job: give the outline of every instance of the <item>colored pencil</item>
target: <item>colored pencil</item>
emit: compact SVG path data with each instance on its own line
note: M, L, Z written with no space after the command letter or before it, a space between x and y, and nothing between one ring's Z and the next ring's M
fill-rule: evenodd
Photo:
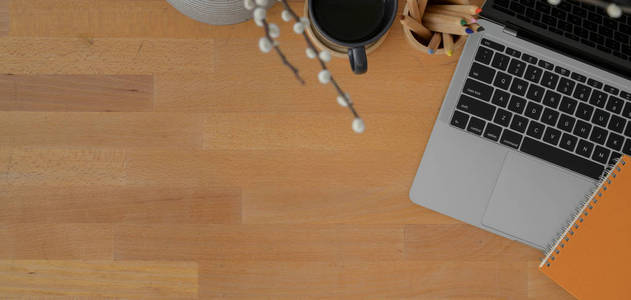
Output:
M435 0L435 2L442 3L457 5L467 5L470 3L469 0Z
M443 10L455 12L462 14L475 15L479 14L482 10L479 6L473 5L432 5L428 7L428 9L433 10Z
M434 54L440 43L442 34L438 32L435 32L432 37L428 45L428 53L430 54Z
M420 21L421 19L421 14L420 16L419 11L418 2L415 0L407 0L407 5L409 9L410 15L413 18L417 21Z
M469 35L475 32L472 29L465 26L449 24L439 23L428 22L424 22L423 25L428 29L434 32L448 33L455 35Z
M441 14L426 12L423 18L422 22L423 24L428 22L433 23L437 23L449 25L457 25L461 26L466 25L466 21L463 18L459 17Z
M419 11L419 15L421 18L422 20L422 17L425 13L427 5L427 1L429 0L417 0ZM420 19L419 21L421 21Z
M400 20L401 24L405 27L417 34L420 37L425 40L430 40L432 33L429 29L409 16L401 15Z
M454 46L453 41L453 36L447 33L442 33L443 45L444 50L446 55L448 56L452 56L453 54L453 48Z
M485 30L484 27L483 27L478 24L471 24L467 26L472 29L472 30L476 32L480 32Z

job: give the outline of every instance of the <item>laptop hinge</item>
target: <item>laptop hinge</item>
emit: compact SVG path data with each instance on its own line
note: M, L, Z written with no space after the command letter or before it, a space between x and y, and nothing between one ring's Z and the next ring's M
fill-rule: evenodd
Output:
M511 26L509 25L507 25L503 27L503 32L510 35L514 37L517 37L517 30Z

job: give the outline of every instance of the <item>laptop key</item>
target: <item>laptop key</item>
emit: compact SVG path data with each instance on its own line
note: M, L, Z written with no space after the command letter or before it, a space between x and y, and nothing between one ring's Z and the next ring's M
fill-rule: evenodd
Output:
M591 130L592 126L592 125L586 122L579 120L578 120L575 127L573 131L574 134L582 138L583 138L587 139Z
M522 60L527 62L531 64L536 64L538 60L536 57L529 55L525 53L521 56Z
M608 95L603 92L596 90L594 90L591 95L590 98L589 103L595 106L602 108L604 108L606 103L607 96Z
M462 94L457 105L457 109L471 114L486 120L491 120L495 112L496 108L492 105L470 97Z
M631 139L626 139L626 140L622 149L622 152L627 155L631 155Z
M620 97L621 97L629 101L631 101L631 93L623 91L621 92L620 93Z
M624 130L626 124L626 120L623 118L616 115L612 115L611 120L610 118L609 124L607 128L618 133L622 133Z
M584 140L580 140L578 143L577 150L576 148L576 153L582 156L589 158L593 149L595 145L592 143L588 141Z
M510 98L510 94L501 90L497 89L495 91L491 102L496 105L502 107L506 107L508 104Z
M508 55L518 58L521 57L521 52L512 48L508 47L507 48L505 51Z
M598 179L604 171L604 166L598 164L575 154L571 153L565 151L538 141L529 137L525 137L520 150L525 153L529 154L549 162L566 168L594 179Z
M622 109L624 103L624 100L621 99L613 96L610 96L606 106L606 109L611 112L615 113L619 113L623 110Z
M543 60L539 60L538 65L539 66L545 69L549 70L553 70L554 66L552 63Z
M615 95L613 96L617 96L620 90L614 87L609 85L605 85L604 90L609 93Z
M493 122L502 126L507 127L509 124L512 117L512 113L508 111L498 108L497 112L494 118Z
M596 109L596 110L592 118L592 122L600 126L605 127L607 126L609 120L610 114L610 113L600 109Z
M534 120L538 120L542 113L543 107L542 105L534 103L535 102L528 102L528 103L525 110L525 115L529 118Z
M610 156L609 163L607 164L612 165L613 165L617 163L619 158L623 155L622 154L618 152L612 152Z
M514 78L511 85L510 91L521 96L525 95L526 90L528 86L528 83L525 81L518 78Z
M608 133L606 130L599 127L595 126L590 136L590 141L597 143L604 146Z
M556 66L554 70L557 73L564 76L568 76L570 73L570 71L566 69L559 66Z
M503 71L506 70L510 61L510 57L506 55L500 53L496 53L491 64L494 67Z
M530 84L529 88L526 94L526 98L537 102L541 102L542 99L545 91L546 90L542 87L534 84Z
M573 79L583 83L585 82L587 78L584 75L574 72L573 71L570 77Z
M592 114L594 110L594 107L590 105L581 102L579 104L575 115L579 118L588 121L591 119Z
M560 129L568 132L572 132L576 119L570 116L562 113L557 126Z
M472 66L470 70L469 75L471 77L490 84L493 80L496 71L493 69L476 62Z
M505 73L501 72L498 71L493 84L496 87L506 90L509 88L512 78L512 76Z
M520 97L513 95L509 103L508 108L511 111L519 114L523 113L527 100L524 99Z
M502 134L501 138L500 139L500 143L516 149L518 149L521 143L521 141L523 137L522 135L516 132L512 131L508 129L505 129Z
M553 145L557 145L560 139L561 133L562 132L558 130L551 127L547 127L545 131L543 139L544 141Z
M603 164L607 164L610 153L610 150L600 146L596 146L592 156L592 159Z
M590 78L590 79L587 80L587 84L597 89L601 89L603 87L603 83L601 82Z
M560 94L550 90L547 90L543 100L543 104L552 108L557 108L559 104L561 99L561 95Z
M470 116L466 114L457 110L455 110L451 120L451 125L463 129L465 129L467 123Z
M626 102L624 108L622 112L622 116L626 117L627 118L631 119L631 102Z
M503 52L505 48L506 47L496 42L484 38L481 40L481 44L488 47L498 51Z
M621 148L624 141L624 137L620 135L613 132L611 132L608 139L607 140L606 146L616 151L620 151Z
M575 82L570 80L566 78L561 78L559 84L556 90L567 95L571 95L573 91L575 84Z
M526 67L526 63L517 59L512 59L507 70L508 72L509 73L518 77L522 76L524 72Z
M527 127L528 121L526 118L519 115L515 115L511 123L510 128L518 132L523 133L524 133Z
M472 79L467 79L464 86L463 91L465 93L483 100L488 101L490 100L493 92L493 87Z
M545 109L542 114L541 121L546 124L551 126L555 126L559 116L559 112L548 108L545 108Z
M578 99L582 101L588 101L590 94L592 89L589 87L578 83L573 94L573 97Z
M502 130L503 129L499 126L491 123L488 123L485 130L483 135L484 137L496 142L499 140Z
M572 135L565 133L564 133L561 138L559 145L562 148L571 152L573 152L575 148L578 141L578 138Z
M575 100L568 97L564 96L561 101L559 108L559 110L568 114L574 114L574 112L579 102Z
M540 139L542 137L545 127L544 125L535 121L531 121L529 125L526 133L527 135L536 139Z
M467 126L467 131L473 133L477 135L481 135L483 131L486 122L483 120L472 116Z
M493 51L490 49L482 46L478 48L475 58L475 60L484 64L488 65L491 61L493 55Z
M525 79L535 83L538 83L543 73L543 69L540 68L533 65L529 65L526 70L525 73L524 77Z

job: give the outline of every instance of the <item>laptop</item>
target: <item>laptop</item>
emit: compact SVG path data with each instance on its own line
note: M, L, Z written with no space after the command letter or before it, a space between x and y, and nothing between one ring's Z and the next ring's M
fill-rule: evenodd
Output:
M447 92L410 191L410 199L417 204L505 237L542 249L552 242L579 204L592 189L607 167L623 153L631 154L631 16L627 15L612 20L603 9L583 2L564 0L556 7L542 0L487 0L479 23L485 31L469 36Z

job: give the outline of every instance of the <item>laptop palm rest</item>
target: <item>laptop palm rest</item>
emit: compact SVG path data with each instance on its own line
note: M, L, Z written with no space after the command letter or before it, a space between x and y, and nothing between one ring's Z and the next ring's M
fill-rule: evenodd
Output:
M571 216L577 206L594 187L594 181L570 173L560 168L549 165L544 162L516 153L511 152L507 156L483 218L482 224L535 245L539 248L543 248L554 239L560 229L564 227L565 223Z

